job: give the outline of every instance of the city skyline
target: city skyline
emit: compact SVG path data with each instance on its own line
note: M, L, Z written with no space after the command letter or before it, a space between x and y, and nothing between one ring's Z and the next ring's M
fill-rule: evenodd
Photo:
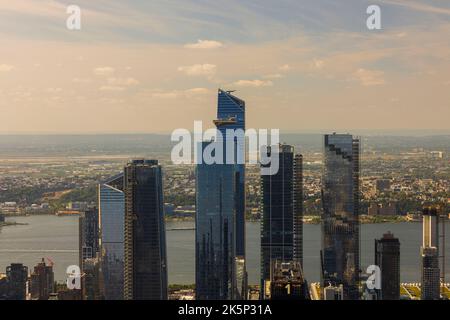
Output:
M142 0L16 0L12 3L0 0L0 166L0 300L199 300L207 304L221 299L229 310L250 305L252 300L450 300L448 224L450 217L450 3L439 0L278 0L228 0L222 3L203 0L146 1ZM189 310L210 310L187 304L177 314L189 315Z
M10 119L0 129L0 133L80 133L80 122L85 132L136 132L169 133L176 128L190 128L194 120L202 120L207 123L214 118L214 106L211 102L217 87L238 90L254 108L248 111L248 127L273 127L288 131L327 129L339 131L345 128L390 130L432 129L449 130L445 119L450 117L448 102L450 79L449 45L445 40L450 33L450 5L435 1L425 4L418 1L378 0L382 14L382 30L371 31L366 28L366 8L372 2L352 0L338 5L328 0L314 2L286 0L275 3L265 0L259 6L247 1L232 1L227 10L219 10L216 4L177 0L172 3L129 1L125 7L118 1L100 2L77 1L82 13L82 29L75 31L65 29L67 1L48 0L44 1L20 0L13 3L0 2L0 32L2 36L2 51L0 55L0 109L4 117ZM160 120L151 124L146 120L156 118ZM281 120L279 113L290 115Z

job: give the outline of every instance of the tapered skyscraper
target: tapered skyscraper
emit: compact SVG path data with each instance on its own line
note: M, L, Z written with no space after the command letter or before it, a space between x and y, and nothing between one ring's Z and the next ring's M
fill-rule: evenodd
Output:
M198 300L233 299L245 299L247 278L245 255L245 162L238 162L237 156L241 152L245 159L245 140L236 138L229 130L245 130L245 102L227 92L219 90L218 101L218 119L213 122L221 136L214 141L203 142L198 148L202 154L205 149L215 146L223 151L223 158L221 163L207 164L201 156L197 159L196 178L196 294ZM234 149L235 159L227 164L226 142Z
M123 190L123 173L111 178L99 185L99 216L100 238L100 255L102 279L105 298L107 300L122 300L124 297L123 291L124 285L124 233L125 207L125 196Z
M163 204L162 170L157 160L135 160L128 163L124 170L125 214L125 221L124 248L125 252L124 289L124 299L145 300L166 300L168 287L166 243Z
M359 141L348 134L333 134L324 136L324 161L322 179L322 202L323 206L322 223L322 248L321 252L322 280L323 288L331 284L335 286L343 285L344 299L354 300L359 299L358 285L360 268L359 238L359 196L360 148Z
M294 155L294 148L289 145L280 145L278 154L279 160L279 169L277 173L273 175L261 175L261 211L262 215L261 226L261 297L266 298L270 296L271 278L271 273L274 262L283 263L296 263L298 272L302 274L302 252L303 245L302 228L303 224L302 219L303 214L302 211L303 194L302 187L302 155ZM268 152L274 152L271 147Z
M241 132L245 131L245 102L228 92L219 89L218 96L217 120L216 122L217 128L222 134L225 141L231 139L234 141L236 150L235 155L242 154L245 162L245 139L240 139L227 134L227 130L235 130L235 132L241 131ZM236 157L236 164L235 168L236 172L236 231L235 235L236 243L236 255L245 258L245 163L240 163Z

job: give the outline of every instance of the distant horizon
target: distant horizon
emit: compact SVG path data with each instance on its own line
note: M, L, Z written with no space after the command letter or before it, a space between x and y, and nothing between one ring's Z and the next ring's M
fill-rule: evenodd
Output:
M377 136L445 136L450 135L450 129L346 129L342 130L334 129L322 129L300 130L296 131L290 130L284 130L280 129L280 134L283 135L297 134L312 135L317 135L335 133L348 133L356 136L360 135ZM50 131L46 132L29 132L25 131L17 132L0 132L0 136L90 136L101 135L105 136L118 135L145 135L166 136L171 135L172 132L165 131L159 132L131 132L119 131L115 132L111 131L87 132L54 132ZM277 129L275 128L267 128L270 129Z

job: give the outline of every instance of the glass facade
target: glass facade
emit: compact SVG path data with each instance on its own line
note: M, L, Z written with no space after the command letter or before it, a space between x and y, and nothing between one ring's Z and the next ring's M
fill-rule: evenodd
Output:
M123 289L124 285L124 228L125 203L125 198L123 190L123 173L99 185L99 215L100 239L100 251L101 267L104 294L106 300L122 300L124 297Z
M357 300L359 296L358 286L360 265L359 254L360 243L359 238L359 141L348 134L333 134L324 136L324 162L322 178L322 203L323 207L322 220L322 248L321 252L322 272L322 287L343 285L344 299Z
M297 262L300 267L302 262L302 167L302 159L300 155L295 156L293 147L289 145L279 145L279 171L273 175L261 175L261 211L262 215L261 224L261 293L262 297L266 298L267 286L271 279L271 273L273 265L276 261L283 263ZM269 152L273 152L273 148L269 148Z
M166 300L168 291L166 241L163 203L162 169L157 160L133 160L125 167L124 174L125 208L125 250L124 295L125 299L142 300Z
M223 164L198 164L196 170L196 291L197 299L203 300L212 299L245 299L247 295L247 276L245 258L245 119L245 102L228 92L219 89L217 118L214 122L223 139L218 138L215 142L203 142L199 148L202 152L212 143L224 142L223 147ZM227 162L227 144L231 146L234 153L233 163ZM233 136L226 131L233 130Z
M221 300L232 299L233 277L233 267L235 263L236 252L235 247L235 218L236 214L235 203L235 190L236 186L234 165L220 164L209 165L205 164L199 164L196 169L196 262L196 296L198 300ZM203 147L207 146L206 142Z
M233 139L233 137L228 137L226 131L230 129L237 130L241 130L245 131L245 101L238 98L227 91L219 90L218 95L218 102L217 117L218 121L225 120L222 124L217 126L218 130L222 133L224 140ZM237 164L235 167L237 173L236 178L236 254L243 257L245 260L245 164ZM239 152L243 155L245 161L245 139L235 139L234 140L236 148L235 156Z

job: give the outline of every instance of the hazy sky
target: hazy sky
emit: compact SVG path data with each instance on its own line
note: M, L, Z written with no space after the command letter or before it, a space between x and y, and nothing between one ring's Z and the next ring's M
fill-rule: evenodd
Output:
M0 133L40 132L170 132L176 128L193 128L193 120L202 120L211 125L216 112L217 88L237 89L236 95L247 101L247 125L256 128L278 128L291 131L315 130L388 129L450 129L450 1L428 0L347 0L343 1L329 0L99 0L67 1L45 0L0 0ZM369 31L366 27L366 8L372 4L380 4L382 15L382 31ZM66 29L67 4L78 4L82 11L82 28L78 32Z

